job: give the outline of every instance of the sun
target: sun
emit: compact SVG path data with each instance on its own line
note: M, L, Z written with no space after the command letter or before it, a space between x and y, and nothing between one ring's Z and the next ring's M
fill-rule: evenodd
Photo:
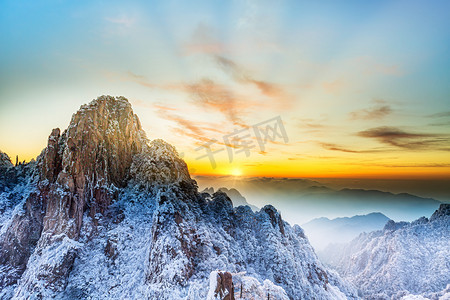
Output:
M240 169L236 168L235 168L231 170L230 174L233 176L237 177L242 175L242 171Z

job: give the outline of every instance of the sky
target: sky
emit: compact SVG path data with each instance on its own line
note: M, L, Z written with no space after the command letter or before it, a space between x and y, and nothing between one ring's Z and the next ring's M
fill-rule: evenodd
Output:
M404 179L450 179L450 1L113 1L15 1L1 0L0 8L0 149L13 157L28 161L37 156L45 146L52 128L66 128L73 113L82 105L101 95L125 96L131 103L150 139L161 138L176 146L194 174L247 176Z

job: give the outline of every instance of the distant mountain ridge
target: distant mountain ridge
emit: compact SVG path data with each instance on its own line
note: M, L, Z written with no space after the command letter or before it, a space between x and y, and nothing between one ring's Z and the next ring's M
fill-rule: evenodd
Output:
M222 187L235 188L251 203L259 207L276 201L278 208L286 219L292 223L303 224L315 218L326 217L330 219L343 216L363 215L378 212L382 213L397 221L403 220L412 221L424 215L431 215L439 206L441 202L435 199L427 197L421 197L406 193L396 193L367 189L352 189L348 188L336 189L330 188L315 180L296 178L243 177L236 181L233 177L221 176L217 177L195 176L199 186L218 188Z
M369 232L382 229L390 219L381 213L377 212L378 213L372 213L365 215L358 215L351 217L342 217L333 219L325 218L325 217L314 219L302 225L305 231L305 232L314 248L318 250L322 250L330 244L337 243L344 243L348 242L363 232Z

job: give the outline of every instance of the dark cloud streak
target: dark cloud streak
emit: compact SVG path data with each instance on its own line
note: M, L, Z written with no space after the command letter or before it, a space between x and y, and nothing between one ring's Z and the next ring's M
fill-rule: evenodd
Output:
M360 119L365 120L374 120L383 118L388 115L392 113L392 108L388 105L379 105L368 109L364 109L351 112L350 114L350 118L354 120Z
M373 128L357 133L358 136L362 137L375 139L382 143L401 148L413 150L438 150L449 151L450 149L449 136L440 134L420 133L408 132L395 127L382 126L380 127Z
M385 150L374 149L364 150L357 150L349 149L348 147L344 147L333 143L330 143L318 142L318 144L327 150L343 152L350 153L371 153L384 152Z
M450 117L450 111L445 111L447 112L442 112L429 115L427 117L431 118L435 118Z

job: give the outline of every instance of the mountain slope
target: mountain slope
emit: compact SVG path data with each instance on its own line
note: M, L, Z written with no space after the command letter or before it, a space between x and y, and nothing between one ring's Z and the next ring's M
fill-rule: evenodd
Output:
M319 261L300 227L287 224L273 206L266 206L256 213L244 206L233 208L232 201L221 191L212 195L198 193L196 182L191 179L186 164L178 155L174 147L161 140L149 142L127 100L121 97L102 96L81 108L73 117L68 129L61 134L59 129L52 130L46 147L35 163L13 167L6 162L5 170L12 171L13 184L0 194L1 203L9 203L0 234L0 297L13 299L34 298L85 299L137 298L148 299L203 299L216 296L211 287L217 286L217 293L234 290L239 293L257 295L272 299L319 299L356 298L355 290L335 273L327 270ZM226 274L228 284L225 290L219 274Z
M397 299L409 293L414 294L438 293L446 288L450 281L450 204L442 204L429 220L424 217L410 223L403 222L399 223L389 221L383 230L362 234L351 242L339 248L336 244L327 252L334 255L328 257L327 262L337 268L341 274L355 284L366 299Z

